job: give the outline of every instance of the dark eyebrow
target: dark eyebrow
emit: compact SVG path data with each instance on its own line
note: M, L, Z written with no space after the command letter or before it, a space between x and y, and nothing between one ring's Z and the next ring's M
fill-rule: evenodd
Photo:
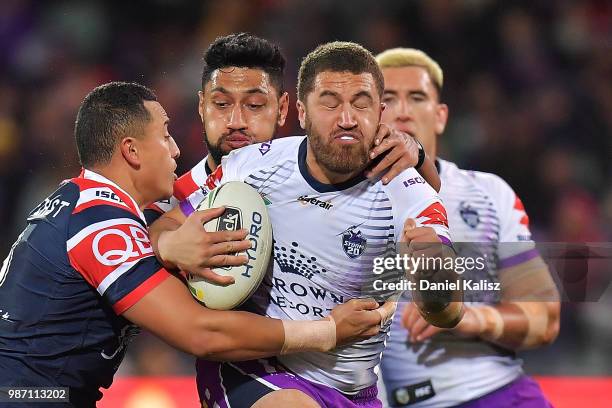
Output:
M268 96L268 92L263 89L259 88L253 88L248 90L244 93L251 94L260 93ZM223 87L216 87L212 89L211 88L211 93L214 92L220 92L225 94L229 94L230 92L226 89Z
M354 95L354 96L352 99L353 101L361 97L366 97L371 100L373 100L372 95L367 91L361 91Z
M339 97L337 93L329 90L323 90L319 95L319 97L330 96L334 96L332 97L338 98Z
M254 88L246 91L245 93L249 94L253 94L260 93L266 95L268 95L268 92L260 88Z

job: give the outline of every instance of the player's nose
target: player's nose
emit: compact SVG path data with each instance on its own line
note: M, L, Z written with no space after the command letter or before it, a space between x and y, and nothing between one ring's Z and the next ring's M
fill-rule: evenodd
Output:
M171 141L171 157L176 160L176 159L180 157L180 150L173 137L170 137Z
M239 104L235 104L231 112L227 125L228 128L233 130L238 129L243 129L247 127L241 105Z
M340 115L338 126L346 130L354 128L358 125L353 111L350 104L344 104L342 109Z

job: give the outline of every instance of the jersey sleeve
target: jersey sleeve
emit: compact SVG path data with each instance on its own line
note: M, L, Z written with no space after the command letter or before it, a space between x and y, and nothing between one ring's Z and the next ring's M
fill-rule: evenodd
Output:
M185 216L192 214L199 205L208 195L210 191L222 184L231 181L238 181L239 179L237 170L240 162L237 158L237 154L233 151L229 155L222 157L222 163L208 176L203 184L199 188L188 195L185 199L180 201L179 207Z
M170 275L162 266L154 255L145 225L137 216L130 211L107 205L97 205L73 214L68 227L68 237L66 247L70 264L113 308L119 316Z
M155 221L162 215L177 206L180 202L175 197L171 197L170 199L159 201L149 205L145 208L143 212L148 226L150 225Z
M442 201L434 189L420 176L416 170L411 168L404 171L384 187L391 200L394 217L394 225L396 237L396 242L400 242L405 221L411 218L415 220L417 227L432 227L442 242L447 245L452 245L449 229L447 213Z
M535 248L535 244L532 239L529 227L529 219L521 200L511 187L500 177L493 175L487 175L489 192L498 210L499 215L500 227L498 254L498 265L500 269L517 265L539 256Z

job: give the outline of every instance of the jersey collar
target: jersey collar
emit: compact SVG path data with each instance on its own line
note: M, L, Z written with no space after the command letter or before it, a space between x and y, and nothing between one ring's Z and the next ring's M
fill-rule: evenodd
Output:
M146 220L144 215L137 203L129 193L128 193L118 185L109 179L93 171L83 168L80 175L81 178L88 179L112 186L116 188L124 194L130 199L132 203L132 207L137 211L138 215L146 224Z

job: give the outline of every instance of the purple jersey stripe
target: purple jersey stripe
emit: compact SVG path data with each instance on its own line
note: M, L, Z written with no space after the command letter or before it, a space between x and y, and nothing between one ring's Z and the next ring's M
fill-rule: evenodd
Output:
M438 237L441 241L444 244L450 247L452 247L452 243L447 237L440 235L438 235Z
M188 217L188 216L192 214L195 210L191 204L188 199L187 199L180 202L179 206L184 215Z
M522 263L530 260L540 255L537 249L533 248L533 249L529 250L499 261L498 265L500 269L515 266Z

